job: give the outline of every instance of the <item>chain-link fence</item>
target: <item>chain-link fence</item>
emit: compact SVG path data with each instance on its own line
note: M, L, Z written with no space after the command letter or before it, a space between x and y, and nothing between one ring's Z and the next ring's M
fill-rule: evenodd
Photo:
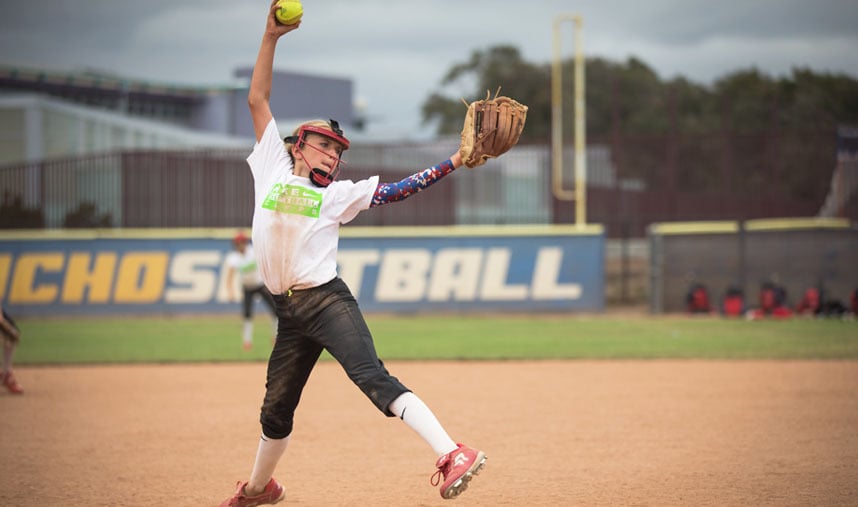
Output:
M642 238L649 223L696 220L741 220L772 217L815 216L824 203L837 162L835 139L824 132L812 132L805 137L806 154L774 133L742 136L626 136L589 144L587 155L587 220L604 225L609 238ZM129 151L0 167L0 228L120 227L241 227L251 223L253 195L252 178L245 160L249 150ZM408 201L361 214L355 224L369 226L397 226L477 224L574 224L574 202L557 200L552 194L549 146L524 145L472 171L464 168ZM447 158L457 146L454 139L425 144L367 145L351 149L341 177L355 180L378 174L382 181L397 181ZM843 202L835 215L858 220L858 198ZM804 169L787 172L783 162L799 150ZM710 168L705 178L686 169L701 164ZM570 166L564 187L574 185ZM819 149L828 139L828 151ZM573 157L569 148L563 158Z

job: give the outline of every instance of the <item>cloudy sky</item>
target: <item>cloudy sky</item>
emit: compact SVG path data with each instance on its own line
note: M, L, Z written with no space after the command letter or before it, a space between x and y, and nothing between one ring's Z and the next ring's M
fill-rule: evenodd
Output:
M518 47L529 62L549 63L552 55L552 22L560 14L582 15L585 54L623 61L633 55L653 67L663 79L680 75L704 85L730 72L754 67L772 76L785 75L797 67L858 77L858 2L854 0L602 0L598 1L522 0L304 0L305 14L301 28L280 40L275 63L275 69L351 78L355 85L355 102L364 105L372 121L370 136L414 139L428 136L427 128L420 125L420 106L431 92L440 90L440 78L452 65L466 61L472 51L506 43ZM153 82L202 86L232 84L233 69L254 63L269 2L263 0L0 0L0 64L68 71L95 69ZM564 53L572 54L572 26L564 24ZM444 88L451 96L471 91Z

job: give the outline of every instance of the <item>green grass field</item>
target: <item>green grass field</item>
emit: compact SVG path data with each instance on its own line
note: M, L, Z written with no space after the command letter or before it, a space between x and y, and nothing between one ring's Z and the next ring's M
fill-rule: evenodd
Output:
M858 359L858 321L798 319L779 321L728 320L718 317L575 315L569 316L535 314L511 316L420 315L414 316L368 315L367 320L373 332L379 354L384 360L465 359L643 359L666 358L701 359ZM19 318L23 336L15 357L15 365L170 362L247 361L265 360L270 349L270 321L261 317L255 322L255 349L247 353L240 348L240 317L219 315L190 317Z

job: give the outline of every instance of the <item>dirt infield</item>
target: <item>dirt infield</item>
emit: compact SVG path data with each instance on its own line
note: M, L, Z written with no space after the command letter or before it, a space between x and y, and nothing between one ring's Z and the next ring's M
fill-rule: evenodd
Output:
M288 489L286 505L329 506L507 505L512 506L597 505L858 505L858 362L552 361L548 362L389 362L387 368L426 400L455 438L484 449L489 457L485 470L459 499L444 502L429 483L435 457L423 441L397 419L383 418L349 381L336 363L322 362L312 376L297 415L295 432L276 474ZM213 506L230 494L236 480L248 477L258 440L258 409L263 391L264 363L230 364L18 368L17 375L27 392L21 397L0 393L0 504L12 506Z

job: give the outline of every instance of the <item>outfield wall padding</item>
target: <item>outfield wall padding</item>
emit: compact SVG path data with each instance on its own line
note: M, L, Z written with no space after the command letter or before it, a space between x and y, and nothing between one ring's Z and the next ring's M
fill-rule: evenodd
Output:
M338 255L338 272L357 298L362 310L374 312L467 312L598 311L604 310L604 232L600 226L500 226L496 227L344 228ZM119 230L13 232L0 232L0 300L14 315L237 312L238 302L228 301L225 260L235 229Z

